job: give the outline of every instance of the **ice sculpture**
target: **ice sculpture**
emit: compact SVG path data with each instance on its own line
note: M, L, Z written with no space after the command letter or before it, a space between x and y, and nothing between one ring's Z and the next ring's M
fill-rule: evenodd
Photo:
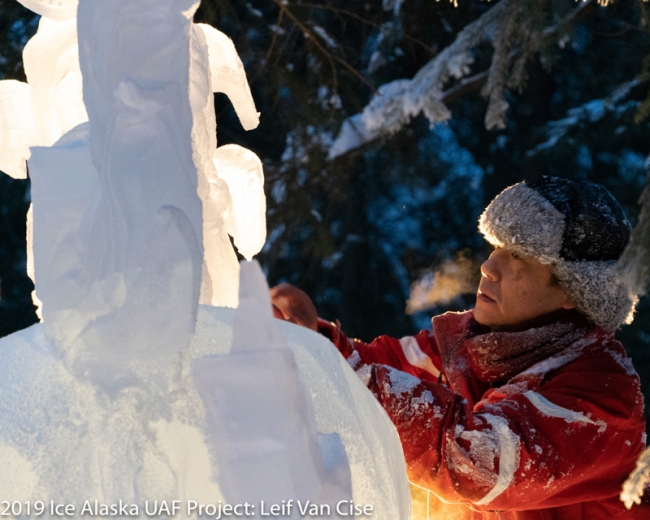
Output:
M192 504L213 505L241 500L299 500L335 508L338 502L373 506L373 518L391 520L408 518L409 498L400 443L391 422L330 343L312 331L272 320L262 274L247 264L242 273L242 301L238 310L202 305L198 302L237 306L239 267L227 233L248 259L261 249L265 236L262 162L251 152L236 146L216 147L212 91L228 93L245 128L254 127L258 119L242 66L231 41L213 29L191 23L198 3L193 0L86 0L79 2L60 0L20 0L43 16L37 34L25 50L28 84L0 81L0 160L13 176L24 176L27 157L32 181L34 274L44 322L0 340L0 500L73 506L76 514L98 514L119 503L138 516L196 518ZM224 407L219 392L242 404L241 408ZM266 416L264 421L252 421L243 404ZM257 465L273 482L252 479ZM181 510L151 509L178 500ZM46 518L61 515L57 508L40 515ZM247 431L246 443L232 434ZM295 508L287 517L306 517Z

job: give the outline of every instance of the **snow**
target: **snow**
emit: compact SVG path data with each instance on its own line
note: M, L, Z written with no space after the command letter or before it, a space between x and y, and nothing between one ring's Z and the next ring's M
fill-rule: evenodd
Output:
M373 506L375 519L407 518L410 505L403 455L395 427L329 341L311 331L273 320L266 282L258 264L238 264L227 233L246 257L253 257L263 245L265 234L262 162L251 152L235 146L216 148L212 91L227 92L245 129L257 126L258 117L240 60L230 40L213 29L191 23L196 0L118 1L83 0L75 21L76 1L24 1L43 16L37 33L24 52L28 83L0 82L0 134L16 175L24 175L22 160L29 158L33 206L33 270L44 321L0 340L0 456L5 464L0 480L2 499L55 501L80 507L88 500L112 505L121 501L142 506L144 501L179 500L215 504L220 500L284 500L304 498L329 504L342 498ZM202 305L198 302L238 305L238 310Z
M427 390L422 392L421 396L412 398L411 401L411 407L414 411L414 415L419 415L429 405L433 404L434 402L433 394Z
M457 437L470 442L470 448L468 454L476 464L489 471L494 471L494 463L495 459L499 454L498 438L485 431L463 431Z
M479 500L474 502L477 505L483 505L488 504L506 490L515 476L515 472L519 466L520 447L518 437L510 429L506 420L500 417L489 414L481 414L487 420L496 436L496 442L499 452L499 471L496 483L489 493Z
M390 380L390 392L394 395L405 395L411 394L416 387L421 383L421 380L407 373L391 368L388 373Z
M548 139L527 152L527 156L533 156L543 151L547 151L563 141L570 142L570 132L583 125L601 120L609 114L619 115L638 108L639 102L635 100L625 100L629 93L638 83L636 79L621 86L606 99L597 99L591 100L578 107L569 109L565 118L549 122L546 131L548 135Z
M343 155L349 151L355 149L372 140L379 137L379 133L370 129L367 125L361 114L357 114L344 121L339 133L329 149L327 156L328 160L332 160L339 156Z
M568 364L578 358L581 354L584 348L596 342L596 338L590 337L575 342L568 348L555 355L548 358L533 365L528 369L524 371L521 375L532 375L543 376L549 372L555 370Z
M359 366L361 362L361 358L357 350L354 350L351 355L347 358L347 361L350 366L353 370L356 370L358 366Z
M337 49L338 46L335 40L327 33L325 29L317 25L313 27L314 32L318 34L323 40L327 46L333 49Z
M631 359L614 350L610 349L604 350L611 355L619 366L623 369L628 376L638 377L636 370L635 370Z
M367 365L363 365L362 367L357 370L356 369L356 373L359 378L366 387L368 386L370 381L371 375L371 371L372 371L371 367Z
M394 133L410 122L411 119L421 113L432 123L448 120L451 116L449 109L441 100L444 87L449 79L454 78L459 79L467 75L473 62L472 48L483 40L494 39L500 25L504 10L509 8L508 3L499 3L464 28L457 36L454 42L440 52L417 72L412 79L401 79L382 85L361 113L353 115L345 121L328 152L329 161L382 135ZM401 3L388 2L386 5L394 6L397 14Z

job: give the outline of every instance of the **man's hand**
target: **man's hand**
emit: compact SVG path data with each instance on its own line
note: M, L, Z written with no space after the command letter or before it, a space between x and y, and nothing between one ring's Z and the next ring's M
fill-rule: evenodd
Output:
M316 309L313 303L307 294L293 285L286 283L282 283L270 289L270 294L275 316L285 320L308 328L317 332L317 325L318 317Z

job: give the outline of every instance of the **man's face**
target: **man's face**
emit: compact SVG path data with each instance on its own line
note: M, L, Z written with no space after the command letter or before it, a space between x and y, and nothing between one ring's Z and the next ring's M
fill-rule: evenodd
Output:
M479 323L497 329L518 324L561 309L575 308L560 285L551 285L552 271L551 266L543 264L531 257L518 254L507 249L497 248L481 266L482 276L478 291L474 317Z

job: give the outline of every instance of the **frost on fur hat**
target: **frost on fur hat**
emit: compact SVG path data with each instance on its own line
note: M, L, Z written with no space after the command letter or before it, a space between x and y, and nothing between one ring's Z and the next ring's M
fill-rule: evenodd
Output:
M521 182L504 190L489 205L479 219L479 229L492 245L509 249L534 257L542 263L552 265L554 273L578 309L594 323L608 330L613 330L632 320L636 299L630 296L627 288L615 272L614 268L629 239L631 229L620 205L604 187L587 181L545 176L532 183Z

